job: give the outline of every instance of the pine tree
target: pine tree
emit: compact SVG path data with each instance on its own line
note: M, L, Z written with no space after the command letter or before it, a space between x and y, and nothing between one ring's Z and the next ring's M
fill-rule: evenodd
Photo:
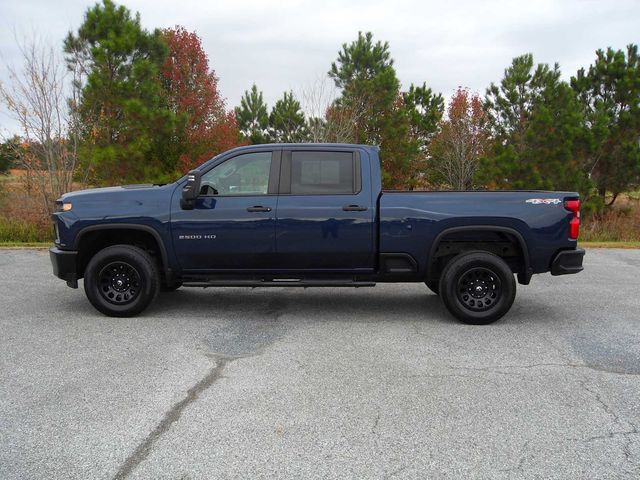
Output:
M269 125L269 117L266 103L264 101L262 92L257 90L257 86L253 84L251 90L245 92L241 100L240 106L235 108L236 119L242 135L253 144L269 143L270 139L268 131Z
M373 35L369 32L363 34L359 31L357 40L349 44L343 44L342 49L338 54L338 60L332 63L329 75L333 80L337 88L343 92L338 100L340 107L359 109L362 113L358 119L356 127L356 142L361 143L381 144L383 142L385 117L390 116L399 96L400 84L393 66L393 60L390 55L388 42L373 42Z
M586 195L589 191L590 185L584 166L586 152L589 144L589 135L585 129L582 111L575 95L567 83L560 80L561 73L557 63L553 69L542 63L534 67L533 57L528 54L514 59L511 66L505 70L505 75L499 86L492 84L487 91L485 105L491 127L492 143L483 159L477 177L478 182L492 188L576 190Z
M275 104L269 117L269 128L271 137L274 141L286 143L301 142L307 138L306 122L304 114L302 111L300 102L294 97L293 92L284 92L283 98L279 99Z
M75 35L70 31L64 43L69 68L82 71L85 75L79 107L83 141L81 150L83 163L93 170L93 182L108 184L162 177L174 169L175 159L165 153L174 133L177 118L166 105L159 76L159 69L167 54L167 48L162 40L160 31L149 32L141 28L139 15L132 16L130 11L123 6L117 6L110 0L103 0L103 4L97 4L86 11L84 21Z
M426 149L438 128L438 123L442 117L444 109L444 100L441 94L436 94L424 83L420 86L415 86L411 84L409 90L403 94L404 104L408 114L410 123L412 136L418 141L422 150Z
M358 114L349 116L355 119L354 132L355 142L379 145L381 154L383 187L388 188L412 188L417 184L419 176L424 167L424 156L420 154L420 146L417 139L412 136L412 120L405 104L405 99L400 90L400 83L397 77L391 56L388 42L373 42L373 34L359 32L357 39L350 44L343 44L336 62L332 63L329 75L342 93L334 106L334 114L338 114L341 108Z
M608 190L613 194L612 205L619 193L637 188L640 184L640 62L637 45L628 45L626 52L609 48L605 51L599 49L596 53L596 62L586 71L581 68L571 80L571 85L578 94L584 108L588 126L594 141L588 166L596 184L598 192L603 201Z
M504 140L508 139L510 144L518 153L522 153L526 147L525 140L525 133L531 113L535 104L539 102L542 90L547 86L558 82L560 77L560 71L557 63L552 70L547 64L540 64L535 67L532 54L526 54L513 59L511 65L505 70L504 77L499 85L491 84L486 93L485 106L489 116L489 121L495 137Z

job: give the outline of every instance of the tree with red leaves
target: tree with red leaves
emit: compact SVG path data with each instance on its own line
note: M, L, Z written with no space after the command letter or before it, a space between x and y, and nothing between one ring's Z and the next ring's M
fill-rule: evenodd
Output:
M467 190L473 188L473 180L480 158L486 149L489 136L487 116L483 109L480 97L476 94L472 94L466 89L458 88L450 100L447 110L447 118L440 121L439 129L430 146L430 152L435 182L457 190Z
M240 144L239 132L234 113L226 110L225 102L218 90L218 78L209 67L209 60L202 47L201 40L195 32L189 32L183 27L177 26L163 31L163 38L169 48L169 53L161 70L162 80L167 95L169 107L181 118L182 126L178 131L176 138L178 165L179 170L186 171L195 167L217 154Z

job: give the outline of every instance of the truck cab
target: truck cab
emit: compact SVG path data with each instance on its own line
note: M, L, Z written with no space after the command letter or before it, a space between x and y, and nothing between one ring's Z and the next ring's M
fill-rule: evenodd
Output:
M191 273L235 270L258 271L300 271L373 272L375 265L375 202L380 190L372 191L370 161L360 149L335 146L320 149L307 146L274 149L274 145L237 149L229 158L204 166L190 175L198 175L199 186L194 187L198 194L186 204L178 188L171 203L172 241L181 270Z

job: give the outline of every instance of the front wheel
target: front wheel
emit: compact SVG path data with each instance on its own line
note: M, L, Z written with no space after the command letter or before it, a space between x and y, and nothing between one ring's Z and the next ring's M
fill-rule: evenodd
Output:
M106 315L116 317L128 317L137 315L141 312L154 300L158 293L160 285L160 277L157 265L149 254L140 248L129 245L114 245L101 250L92 257L85 270L84 279L84 287L86 295L91 303L97 310Z
M511 307L515 298L516 286L514 276L510 268L503 259L491 253L480 251L461 253L451 260L445 267L441 276L439 288L440 295L447 309L458 319L466 324L482 325L492 323L506 314Z

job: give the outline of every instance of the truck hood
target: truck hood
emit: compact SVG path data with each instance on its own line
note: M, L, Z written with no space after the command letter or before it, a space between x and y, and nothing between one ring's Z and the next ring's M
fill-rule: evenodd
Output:
M111 219L138 218L151 215L168 215L170 200L177 184L173 183L165 185L132 185L82 190L68 193L62 196L60 200L64 203L72 203L71 215L79 219Z
M136 184L134 185L129 185L109 187L87 189L65 193L60 199L65 202L82 201L83 199L94 200L98 198L111 198L115 195L143 194L151 190L156 190L165 186L164 185L144 184Z

